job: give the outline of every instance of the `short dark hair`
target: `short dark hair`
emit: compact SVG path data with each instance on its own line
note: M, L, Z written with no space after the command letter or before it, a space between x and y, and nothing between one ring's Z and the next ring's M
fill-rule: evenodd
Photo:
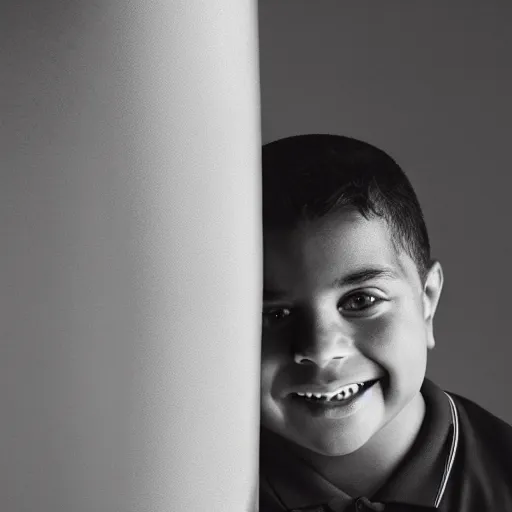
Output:
M319 134L315 135L299 135L285 138L264 145L262 153L263 217L263 229L291 229L303 220L319 218L340 210L356 210L367 219L376 216L385 219L390 229L394 244L404 250L415 262L422 280L431 266L429 237L420 205L411 183L396 162L383 151L369 144L352 138L335 135Z

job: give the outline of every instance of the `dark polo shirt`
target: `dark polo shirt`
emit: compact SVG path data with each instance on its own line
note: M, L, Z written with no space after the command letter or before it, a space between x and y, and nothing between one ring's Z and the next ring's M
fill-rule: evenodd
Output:
M426 378L421 390L426 406L425 417L417 438L408 454L388 481L371 497L352 497L330 483L283 446L268 440L276 437L262 435L260 455L260 512L271 512L300 510L310 512L338 512L383 510L387 512L400 511L449 511L480 512L489 510L498 511L512 511L512 428L471 401L453 394L447 394Z

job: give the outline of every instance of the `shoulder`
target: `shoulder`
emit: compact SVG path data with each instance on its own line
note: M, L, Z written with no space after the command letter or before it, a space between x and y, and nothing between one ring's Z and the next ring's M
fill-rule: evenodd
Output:
M455 403L457 410L460 423L460 430L461 440L464 444L466 449L474 451L474 456L478 455L486 460L496 462L504 468L512 469L512 427L504 421L471 400L453 393L448 393Z
M453 430L458 432L458 439L452 471L443 510L465 510L469 511L494 510L512 510L512 481L510 477L512 470L512 427L505 422L476 403L457 394L447 393L455 403L459 427Z
M260 474L259 487L259 512L281 512L286 509L282 507L278 499L264 474Z
M481 406L469 399L454 393L448 392L448 394L454 401L462 421L476 431L484 433L495 432L499 432L512 441L512 426L507 423Z

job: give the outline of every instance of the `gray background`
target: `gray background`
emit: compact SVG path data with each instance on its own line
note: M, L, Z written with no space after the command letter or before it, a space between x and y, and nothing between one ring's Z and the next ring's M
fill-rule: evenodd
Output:
M430 233L434 256L441 260L445 273L445 286L435 322L437 346L430 356L428 375L444 388L469 397L507 421L512 423L512 405L509 399L511 344L509 332L512 309L511 245L509 224L511 92L512 7L505 2L389 2L291 1L264 0L259 3L263 142L299 133L326 132L343 134L366 140L389 152L407 172L422 202Z

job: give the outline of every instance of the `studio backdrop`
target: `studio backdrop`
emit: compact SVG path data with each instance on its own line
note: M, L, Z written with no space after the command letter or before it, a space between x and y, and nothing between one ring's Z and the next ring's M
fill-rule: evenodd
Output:
M507 395L512 383L509 361L512 357L510 331L512 275L509 270L512 253L510 191L512 184L510 141L512 110L512 66L510 56L512 45L512 5L496 0L485 2L349 2L333 0L310 1L306 0L280 1L260 0L259 9L263 142L300 133L333 133L355 137L378 146L395 158L412 181L423 207L431 239L433 256L442 262L446 281L435 319L436 348L430 354L428 376L446 389L466 395L505 420L512 423L512 404Z

